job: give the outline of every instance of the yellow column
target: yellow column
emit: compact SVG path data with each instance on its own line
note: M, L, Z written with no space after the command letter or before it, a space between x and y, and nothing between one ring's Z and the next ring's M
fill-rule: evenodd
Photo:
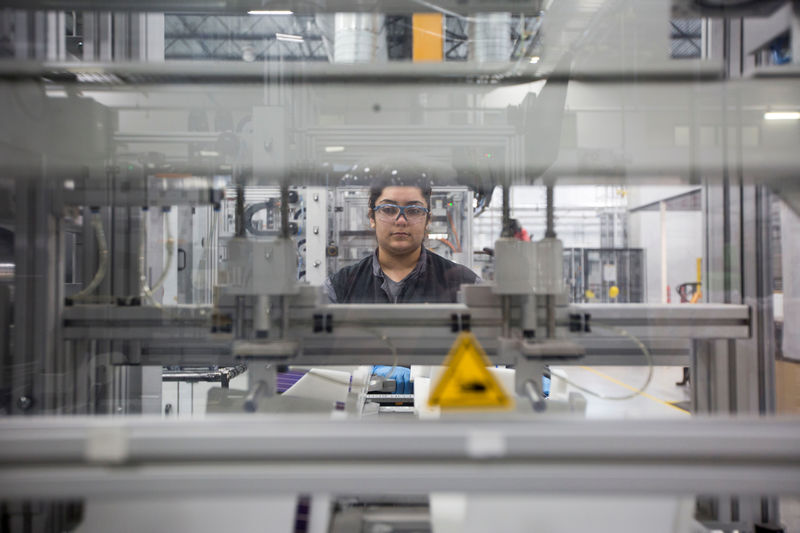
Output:
M413 35L413 50L412 57L414 62L423 61L434 61L441 62L443 58L443 15L435 13L421 13L412 15Z

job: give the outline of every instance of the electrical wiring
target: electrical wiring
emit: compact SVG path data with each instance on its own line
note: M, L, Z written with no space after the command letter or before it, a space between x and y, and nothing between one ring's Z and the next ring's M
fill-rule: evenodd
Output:
M461 244L451 215L448 210L446 214L455 242L455 247L458 249L453 251L461 252Z
M455 253L457 252L457 250L455 246L446 239L438 239L438 240L447 246Z
M398 366L399 358L398 353L396 348L389 338L384 334L378 331L371 328L364 328L386 344L392 354L393 360L392 366L390 370L386 375L391 376L394 372Z
M583 392L599 399L606 400L622 401L631 399L644 393L649 386L652 380L654 371L654 363L652 355L645 345L636 337L621 328L600 324L593 322L591 327L612 331L617 333L630 339L640 348L646 359L648 366L648 374L643 385L638 389L632 393L621 396L609 396L597 393L578 384L569 379L554 373L551 376L559 379L571 386Z
M473 212L473 217L477 217L481 215L486 209L488 204L486 200L486 196L482 194L479 195L478 203Z
M252 218L257 212L274 207L275 203L273 199L270 199L266 201L253 204L246 208L244 214L244 219L245 227L249 233L258 236L267 236L276 234L276 231L272 230L259 230L253 226Z
M398 365L399 356L396 348L389 338L385 335L378 331L368 327L364 327L363 329L376 336L380 340L384 342L391 351L393 362L391 369L387 376L389 376L394 372ZM315 376L324 380L338 384L343 384L343 382L330 377L319 374L315 374ZM307 370L307 368L296 366L290 366L289 370Z
M140 247L140 272L141 294L149 299L154 307L161 308L162 306L155 298L153 293L161 287L170 271L174 255L175 241L172 235L166 216L163 219L167 234L166 247L167 259L160 276L153 287L148 287L145 270L145 263L144 244L146 240L145 224L142 224L142 232L143 236Z
M72 300L86 300L92 292L102 283L108 271L109 255L107 244L101 217L98 213L94 213L92 217L92 225L94 228L98 247L99 261L98 269L90 282L84 289L72 296Z

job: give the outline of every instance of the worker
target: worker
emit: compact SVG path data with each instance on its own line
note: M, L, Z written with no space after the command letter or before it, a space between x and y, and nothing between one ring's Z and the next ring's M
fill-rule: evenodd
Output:
M530 242L531 238L527 230L522 227L518 219L510 219L510 223L514 238L521 241Z
M325 289L331 303L455 303L462 284L473 284L481 280L472 270L442 257L424 247L427 227L431 219L431 185L426 173L417 171L404 172L398 168L387 167L382 170L371 183L367 215L377 241L377 250L357 263L343 268L326 280ZM372 373L396 380L398 393L412 393L412 385L409 381L410 369L402 367L375 366Z

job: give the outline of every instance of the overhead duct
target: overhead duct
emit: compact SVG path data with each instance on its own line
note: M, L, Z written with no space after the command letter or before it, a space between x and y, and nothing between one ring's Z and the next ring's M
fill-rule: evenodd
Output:
M512 50L512 44L510 34L512 18L510 13L481 13L476 15L472 27L472 60L479 62L504 62L509 61Z
M382 62L387 60L387 50L383 15L352 13L336 13L334 23L334 62L345 63Z

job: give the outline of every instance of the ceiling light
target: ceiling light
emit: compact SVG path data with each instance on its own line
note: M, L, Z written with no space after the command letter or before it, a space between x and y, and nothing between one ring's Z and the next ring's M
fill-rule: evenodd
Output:
M342 152L346 149L345 148L344 146L326 146L325 148L325 152L330 153L335 153Z
M292 15L294 12L287 10L251 10L247 12L250 15Z
M764 115L764 119L769 120L800 120L800 112L794 111L784 111L780 112L766 112Z
M449 235L445 233L430 233L429 235L428 233L428 238L432 240L437 240L446 239Z
M536 64L540 61L540 57L538 56L534 56L530 57L530 63L532 64Z
M276 33L275 36L277 40L289 42L295 42L299 43L304 42L303 36L287 34L280 33Z

